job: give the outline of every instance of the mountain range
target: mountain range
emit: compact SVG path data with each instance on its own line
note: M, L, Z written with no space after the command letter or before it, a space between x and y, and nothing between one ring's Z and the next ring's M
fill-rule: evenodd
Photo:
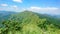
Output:
M55 16L52 16L47 14L43 14L37 13L30 11L26 11L18 13L14 12L0 11L0 19L1 25L4 25L0 27L1 33L2 34L60 34L60 18L54 15Z

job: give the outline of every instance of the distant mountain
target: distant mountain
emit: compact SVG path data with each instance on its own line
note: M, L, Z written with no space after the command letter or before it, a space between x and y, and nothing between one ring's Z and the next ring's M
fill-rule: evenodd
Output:
M9 18L11 14L15 14L15 12L9 11L0 11L0 23L3 21L9 19ZM0 24L0 25L1 25L2 24Z
M60 16L58 15L52 15L54 16L46 14L42 14L36 13L41 19L44 18L45 18L51 23L58 25L60 24Z
M54 15L55 18L60 18L60 15Z

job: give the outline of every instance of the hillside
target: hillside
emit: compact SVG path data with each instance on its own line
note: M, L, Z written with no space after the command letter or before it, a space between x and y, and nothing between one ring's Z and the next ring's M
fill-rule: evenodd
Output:
M42 14L36 13L39 17L39 18L43 19L41 18L46 18L49 23L52 23L60 26L60 17L58 17L58 15L51 16L51 15L46 14Z
M8 19L9 18L11 14L15 14L15 12L7 11L0 11L0 25L1 27L1 22Z
M0 33L3 34L60 34L60 25L59 25L57 24L58 20L55 22L56 19L50 16L46 15L44 15L36 13L29 11L25 11L17 14L12 14L10 17L10 19L9 17L7 21L3 21L2 23L3 27L0 28ZM58 23L60 24L60 22Z
M11 14L15 14L15 12L4 11L0 11L0 21L2 19L3 20L8 18Z

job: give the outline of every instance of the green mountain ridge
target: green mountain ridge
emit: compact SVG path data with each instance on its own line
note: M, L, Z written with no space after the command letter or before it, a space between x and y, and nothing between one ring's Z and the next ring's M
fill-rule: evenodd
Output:
M2 23L3 27L0 28L0 33L3 34L60 34L60 25L59 25L57 24L58 20L55 22L54 22L56 19L52 17L44 15L43 15L29 11L26 11L16 14L11 15L9 19L7 21L3 21ZM60 22L58 23L60 24Z

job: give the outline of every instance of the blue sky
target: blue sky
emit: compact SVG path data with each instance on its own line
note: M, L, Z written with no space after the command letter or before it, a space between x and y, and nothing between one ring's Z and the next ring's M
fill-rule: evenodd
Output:
M53 14L60 15L60 0L0 0L0 11L4 11L2 10L7 11L14 11L19 12L25 10L30 10L35 12L44 13Z

